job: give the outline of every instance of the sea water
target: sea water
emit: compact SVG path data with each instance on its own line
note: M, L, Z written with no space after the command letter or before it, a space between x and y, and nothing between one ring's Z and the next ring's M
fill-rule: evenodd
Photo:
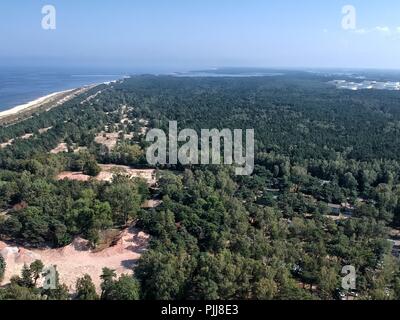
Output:
M72 89L79 87L121 79L127 75L120 72L115 72L96 70L54 68L50 69L45 69L36 67L32 68L20 67L0 67L0 111L7 110L19 105L24 104L46 95L56 92Z

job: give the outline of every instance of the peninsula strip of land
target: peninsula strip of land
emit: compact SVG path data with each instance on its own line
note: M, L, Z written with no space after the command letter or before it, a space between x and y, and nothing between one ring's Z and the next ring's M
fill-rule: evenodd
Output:
M9 125L22 120L28 118L33 114L40 111L47 111L66 102L87 91L91 89L97 85L84 86L85 87L68 90L63 91L50 94L32 101L28 103L20 105L5 111L0 112L0 125Z

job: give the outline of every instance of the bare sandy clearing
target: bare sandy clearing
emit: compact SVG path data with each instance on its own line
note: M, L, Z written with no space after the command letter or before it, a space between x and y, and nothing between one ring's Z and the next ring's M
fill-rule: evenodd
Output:
M98 181L111 182L115 174L120 174L128 176L130 179L139 178L143 179L147 182L149 186L153 186L157 183L156 174L156 170L152 169L134 169L127 166L117 165L100 165L101 169L100 173L97 177L93 178ZM80 181L88 181L91 177L80 172L76 172L64 171L57 175L56 179L59 180L64 180L64 179Z
M149 129L148 127L141 127L139 131L139 135L143 135L142 136L146 135L146 134Z
M131 124L134 122L127 117L125 117L119 122L122 124Z
M109 150L113 150L115 148L122 133L123 132L117 132L107 133L103 131L104 132L99 133L95 138L95 142L102 145L106 146ZM124 139L128 140L133 138L133 134L123 134L124 138Z
M348 216L340 215L337 216L333 215L329 215L325 216L328 217L328 218L333 220L334 221L339 221L348 220L349 218Z
M105 146L110 150L114 149L117 144L117 143L119 136L119 132L109 133L102 132L95 137L95 142L97 143Z
M8 146L12 145L15 140L16 139L10 139L10 140L4 143L1 143L0 145L0 149L6 148ZM28 134L26 134L18 138L25 140L30 139L35 134L30 133Z
M94 99L103 92L101 91L103 90L99 90L99 91L90 96L84 100L80 103L82 105L88 102L89 102Z
M51 127L43 128L38 130L39 133L42 134L47 132L53 128L52 125Z
M148 126L149 125L149 121L145 119L139 119L139 124L144 124L142 125Z
M156 170L152 169L135 169L128 166L116 165L100 165L102 172L108 173L112 173L112 177L115 174L120 174L127 175L130 179L139 178L146 180L149 185L153 185L157 183L156 176Z
M156 208L162 204L162 200L150 199L152 200L149 200L145 201L145 202L141 207L141 208L146 209L152 209Z
M60 249L35 249L29 250L22 247L14 246L10 246L3 242L0 242L0 254L6 259L7 267L3 284L8 284L12 276L20 274L23 267L24 263L29 264L38 259L42 260L45 266L56 265L60 276L60 281L66 284L72 293L75 288L76 280L86 274L90 275L98 291L100 291L102 268L106 267L116 270L117 275L126 274L133 274L133 269L142 253L146 251L149 239L148 235L134 228L124 230L119 241L113 246L99 252L94 252L88 249L88 243L85 239L78 238L70 245Z
M57 147L50 151L51 154L60 154L58 153L68 152L68 145L65 143L60 143Z
M86 175L81 172L76 172L64 171L57 175L56 179L59 180L65 180L63 179L78 181L88 181L91 177L88 175Z
M400 230L398 229L391 228L390 231L390 233L389 233L391 237L396 238L400 238Z
M0 144L0 149L2 149L6 147L11 145L14 141L14 139L10 139L10 140L4 143Z
M20 137L21 139L25 140L29 139L35 135L33 133L29 133L27 134L26 134Z
M10 139L10 140L4 143L0 144L0 149L4 148L12 144L15 140L16 139ZM29 133L19 137L19 138L24 140L29 139L35 135L33 133ZM39 134L41 134L45 133L51 129L53 128L51 127L46 128L40 129L38 130Z
M74 151L74 153L77 153L86 151L89 149L86 147L77 147Z

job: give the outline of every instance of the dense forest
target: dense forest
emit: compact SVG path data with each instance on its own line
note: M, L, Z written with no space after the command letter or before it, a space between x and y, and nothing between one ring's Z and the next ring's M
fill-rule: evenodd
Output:
M102 277L102 293L98 296L89 275L77 280L75 296L71 297L63 285L51 292L35 285L43 269L40 260L27 267L0 291L0 299L308 299L339 299L350 296L359 299L400 299L400 265L391 241L393 232L400 228L400 154L398 150L400 127L400 93L392 91L345 91L328 84L329 77L297 72L273 77L206 77L136 76L112 85L97 87L57 108L36 115L15 125L0 128L0 144L14 138L14 142L0 150L0 213L0 237L34 247L67 245L77 236L83 236L96 246L100 231L112 228L121 228L132 223L151 235L150 248L140 259L133 276L118 277L106 265ZM156 195L163 203L156 208L145 210L140 205L153 194L144 181L118 176L110 182L56 180L56 175L65 170L82 171L93 177L99 173L98 164L120 164L140 168L148 167L144 156L147 143L142 135L137 134L141 127L136 119L146 119L149 127L167 130L169 120L177 121L180 128L207 129L255 129L256 147L256 166L252 176L237 177L232 166L159 166ZM342 267L353 265L357 273L357 288L350 293L341 288ZM115 149L108 150L96 142L96 136L106 128L110 132L123 132ZM67 143L69 152L54 154L50 152L61 142ZM0 280L7 267L0 257ZM17 138L27 134L34 134L30 139ZM134 133L132 138L125 139L124 134ZM77 147L85 151L74 152Z

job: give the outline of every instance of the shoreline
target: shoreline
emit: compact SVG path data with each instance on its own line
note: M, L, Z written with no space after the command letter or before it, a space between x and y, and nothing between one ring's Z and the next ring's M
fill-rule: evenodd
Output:
M56 102L63 96L77 92L95 87L103 84L106 85L110 85L119 81L125 78L112 80L108 81L85 85L78 87L70 89L54 92L37 98L29 102L14 106L10 107L6 110L0 111L0 121L8 117L16 116L27 111L35 109L47 103Z
M0 118L16 115L29 109L34 108L39 105L41 105L47 102L51 102L49 101L54 98L55 99L58 95L65 94L72 92L80 88L73 88L75 89L71 89L62 91L54 92L50 94L43 96L29 102L19 105L15 106L3 111L0 111Z

